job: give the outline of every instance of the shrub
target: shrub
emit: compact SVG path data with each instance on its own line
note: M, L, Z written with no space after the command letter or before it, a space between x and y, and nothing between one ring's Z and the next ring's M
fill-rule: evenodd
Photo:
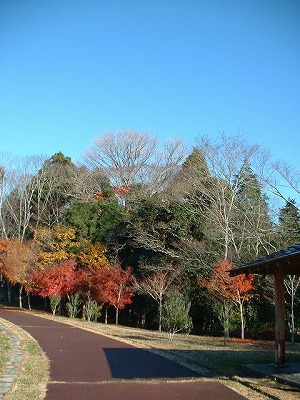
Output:
M66 305L67 312L69 317L71 318L75 318L78 314L80 310L80 307L82 303L82 301L80 298L78 293L74 293L76 294L72 294L69 296L69 301Z
M192 328L192 320L190 316L189 317L190 304L187 304L184 298L183 294L177 291L172 291L166 295L163 303L162 314L162 326L164 330L168 332L169 339L172 340L176 332L182 332L189 333Z
M101 313L102 305L97 304L97 302L89 297L85 305L84 311L85 317L88 321L96 321L101 315Z
M52 311L52 314L55 315L58 307L59 306L61 301L61 297L58 295L53 295L51 296L50 297L50 307Z

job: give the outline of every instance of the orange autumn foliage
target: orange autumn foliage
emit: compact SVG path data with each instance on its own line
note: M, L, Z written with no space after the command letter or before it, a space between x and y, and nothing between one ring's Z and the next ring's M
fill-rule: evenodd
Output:
M230 300L238 304L243 303L249 300L253 297L251 292L254 288L254 275L247 275L243 274L233 277L230 276L229 271L233 266L232 262L226 259L218 262L214 265L211 276L207 279L199 279L199 285L208 289L211 296L209 297L221 300L223 299Z
M14 238L6 241L2 240L0 243L0 271L6 278L10 283L14 284L19 283L27 288L27 280L28 276L34 267L34 253L29 243L20 242L18 239Z

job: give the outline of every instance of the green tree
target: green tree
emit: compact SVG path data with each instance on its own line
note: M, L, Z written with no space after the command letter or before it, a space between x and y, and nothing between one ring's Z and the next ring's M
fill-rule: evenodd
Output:
M298 208L294 199L289 198L286 203L281 209L279 213L279 221L278 228L279 242L278 247L283 248L300 242L300 212Z
M232 241L237 260L244 262L256 257L269 251L271 243L273 239L273 227L269 215L268 199L264 193L262 185L259 181L258 177L253 171L248 161L246 161L241 168L239 172L236 176L233 184L236 192L235 204L236 214L236 223L233 230L234 239Z
M278 248L284 248L300 242L300 212L296 204L295 200L289 198L284 206L279 212L278 235ZM289 317L288 321L291 337L291 341L293 344L295 340L296 324L296 307L299 303L299 299L298 290L300 286L300 277L293 275L286 276L284 281L287 294L288 314Z
M66 212L63 217L64 222L73 227L76 231L80 239L87 239L93 242L98 242L103 243L105 240L109 232L115 228L123 219L123 208L117 203L116 199L112 198L111 199L89 200L77 201L72 203Z
M178 291L172 291L167 293L163 302L162 313L162 325L163 329L167 331L171 341L173 338L175 333L180 332L184 332L189 333L193 326L191 317L189 315L190 303L186 301L183 294Z
M35 229L41 225L50 226L58 222L65 208L75 195L76 186L75 181L76 171L77 167L72 163L71 158L63 155L64 154L60 152L55 154L49 159L45 161L42 167L33 179L36 183L36 187L32 199L32 211L31 224Z

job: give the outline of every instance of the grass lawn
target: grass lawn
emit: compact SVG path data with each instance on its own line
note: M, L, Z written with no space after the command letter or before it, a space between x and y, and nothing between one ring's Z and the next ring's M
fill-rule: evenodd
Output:
M0 332L0 376L4 373L6 365L10 357L11 352L11 348L9 339L8 338L4 333Z

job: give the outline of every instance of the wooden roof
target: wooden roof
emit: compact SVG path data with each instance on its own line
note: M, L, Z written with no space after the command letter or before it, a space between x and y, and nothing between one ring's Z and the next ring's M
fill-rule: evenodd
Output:
M275 269L278 267L283 267L285 275L296 275L300 276L300 243L281 250L257 259L243 265L234 268L230 270L230 275L233 276L245 273L268 275L269 274L274 274Z

